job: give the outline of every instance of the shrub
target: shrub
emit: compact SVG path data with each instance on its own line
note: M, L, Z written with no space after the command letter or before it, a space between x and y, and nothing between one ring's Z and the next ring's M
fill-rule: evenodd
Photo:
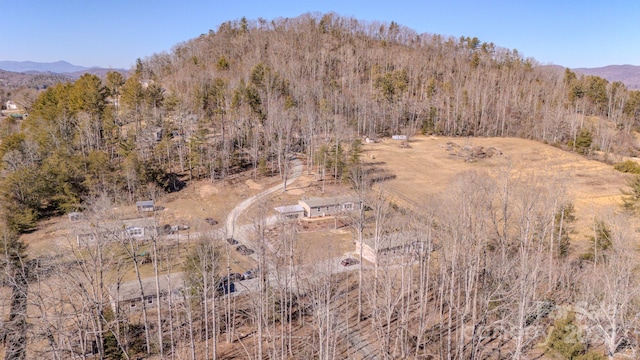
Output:
M604 356L588 351L588 346L584 340L584 331L574 324L575 316L574 312L570 312L563 318L556 319L547 337L546 342L548 349L560 355L565 359L586 360L595 360L604 359Z
M635 174L640 174L640 164L634 161L630 160L626 160L626 161L618 163L614 165L614 169L617 170L621 172Z

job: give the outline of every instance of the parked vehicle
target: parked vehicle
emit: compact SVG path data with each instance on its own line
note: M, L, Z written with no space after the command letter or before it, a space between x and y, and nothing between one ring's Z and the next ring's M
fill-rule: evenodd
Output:
M222 278L222 281L225 282L230 282L239 281L243 280L243 274L237 273L230 273L229 275Z
M212 225L217 225L218 223L218 221L212 218L205 218L205 222L206 222L211 225L214 226Z
M239 245L236 249L240 254L245 255L250 255L254 253L254 250L253 250L249 248L244 245Z
M358 264L360 262L356 259L352 258L346 258L341 261L341 265L347 267L345 266L350 266Z
M258 272L258 268L254 268L248 270L243 273L243 279L245 280L252 279L256 277Z
M175 225L171 226L171 230L172 232L176 232L182 230L188 230L190 227L188 225L184 225L180 224L181 225Z
M236 239L232 238L227 238L226 240L230 245L234 245L238 244L238 241Z
M218 293L222 295L223 294L228 294L234 292L235 292L235 287L234 283L227 280L221 280L218 284L217 289Z

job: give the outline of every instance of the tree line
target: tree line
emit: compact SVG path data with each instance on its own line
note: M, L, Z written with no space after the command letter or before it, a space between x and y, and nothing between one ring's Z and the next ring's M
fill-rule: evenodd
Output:
M29 116L21 121L7 117L0 126L2 218L4 222L3 261L5 283L12 289L16 317L10 320L14 329L24 326L22 293L45 294L49 283L39 281L41 262L27 260L26 251L16 234L33 230L41 219L79 209L93 209L95 199L129 203L165 191L177 191L192 179L227 179L235 173L250 170L254 176L273 174L285 177L290 154L303 154L308 166L330 179L355 181L359 138L421 133L451 136L509 136L535 139L589 156L596 151L625 155L637 153L632 136L640 117L640 95L620 83L543 66L517 52L472 37L452 38L415 32L396 23L364 22L331 14L308 14L292 19L230 21L204 35L177 45L170 51L138 60L127 77L112 71L104 79L86 74L76 81L49 86L29 103ZM430 351L448 358L489 358L501 355L523 359L545 332L549 306L583 303L601 305L600 310L586 308L584 316L594 330L594 340L575 351L586 356L591 345L604 344L608 354L638 346L630 332L638 321L632 316L637 300L631 245L636 237L617 216L594 224L593 247L576 261L568 261L572 206L561 191L534 181L515 185L507 174L496 185L481 174L470 174L450 188L439 207L411 217L375 196L373 210L352 222L363 233L365 220L374 223L374 238L400 228L424 245L416 268L408 256L404 267L378 266L371 272L360 268L358 278L337 279L330 271L308 283L303 292L281 284L295 281L294 262L295 232L283 225L282 251L274 261L282 281L268 286L268 277L261 279L258 297L246 308L215 296L219 250L200 245L189 257L193 293L167 320L147 318L127 328L120 313L111 313L106 304L105 270L114 266L137 267L138 246L111 233L109 247L95 245L74 254L70 272L48 272L60 285L71 280L83 286L74 289L89 306L69 311L67 293L32 298L32 305L44 311L38 319L46 333L30 335L49 342L47 356L64 358L78 342L85 347L88 331L105 358L126 358L129 353L181 353L196 359L195 345L204 341L204 354L215 357L220 334L233 341L236 328L248 323L259 333L250 357L288 357L298 351L322 358L337 358L355 344L368 343L387 358L425 355ZM153 266L169 266L172 249L157 243ZM68 333L56 332L63 318L79 325ZM306 321L312 322L309 337L294 337ZM264 244L264 226L256 226L255 242ZM568 315L558 320L568 326L576 321ZM60 316L48 318L45 309L54 309ZM369 329L345 336L366 323ZM358 283L356 297L351 291L354 280ZM371 197L364 187L360 195Z

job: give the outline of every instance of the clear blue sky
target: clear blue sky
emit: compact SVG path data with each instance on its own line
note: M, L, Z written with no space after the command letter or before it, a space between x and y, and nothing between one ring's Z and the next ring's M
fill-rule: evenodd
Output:
M371 1L349 0L336 1L296 0L225 1L213 0L178 1L162 0L23 0L9 2L4 0L0 23L0 60L51 62L64 59L76 65L127 68L133 67L136 58L144 58L153 54L168 51L175 45L217 28L222 22L239 19L244 16L250 19L263 18L269 20L280 17L293 17L310 12L334 12L343 16L352 16L360 20L389 22L393 21L422 33L477 37L482 41L492 42L498 46L517 50L526 57L531 57L543 64L551 63L568 67L596 67L617 64L640 65L640 1L636 0L506 0L502 1L458 0L419 0Z

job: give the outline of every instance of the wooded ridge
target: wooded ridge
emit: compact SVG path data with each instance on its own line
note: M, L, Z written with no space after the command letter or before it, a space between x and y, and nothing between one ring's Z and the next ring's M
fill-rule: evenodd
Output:
M176 45L171 51L139 59L127 76L111 71L103 78L87 73L75 81L52 85L39 91L10 90L20 95L20 116L6 116L0 125L0 187L4 281L17 315L3 321L7 358L24 358L27 294L37 297L38 321L44 332L28 335L42 356L53 358L79 357L94 351L108 359L155 355L186 358L246 356L250 358L311 356L325 359L357 356L349 348L373 346L381 358L527 358L532 352L593 359L626 351L637 356L638 327L637 234L632 228L640 187L632 182L619 216L594 220L594 235L586 254L570 252L573 205L564 192L539 181L516 179L507 171L498 179L478 173L466 174L439 199L418 212L400 208L373 188L361 158L363 140L403 135L409 140L418 134L458 137L515 137L535 140L603 162L638 155L636 133L640 124L640 92L627 89L622 83L541 66L533 59L474 37L451 38L435 34L421 34L396 23L365 22L332 14L307 14L291 19L229 21L199 37ZM146 250L156 277L181 258L180 250L159 234L144 245L113 230L99 230L102 219L113 219L112 204L132 204L182 190L201 178L225 184L235 175L249 173L253 180L277 175L286 182L294 155L322 180L350 188L368 208L346 217L356 241L389 233L410 234L419 245L391 262L358 267L358 278L333 274L308 278L304 289L282 284L295 279L295 229L287 223L278 224L281 246L275 255L265 247L265 227L256 225L253 236L261 275L256 298L231 300L226 285L218 287L224 267L219 235L204 235L181 264L188 286L179 303L160 306L158 300L133 321L120 308L109 308L107 274L120 283L124 273L136 274L141 290L141 251ZM91 239L102 239L72 250L64 263L70 270L46 282L39 259L29 260L19 234L35 231L40 221L76 211L92 214ZM244 326L255 329L252 346L217 348L224 335L228 345L242 340L235 329ZM69 307L78 306L59 288L72 280L84 306L71 315ZM569 326L594 332L567 345L561 328ZM42 283L55 288L54 295L42 298ZM640 173L631 165L622 171ZM160 314L174 310L165 320Z

